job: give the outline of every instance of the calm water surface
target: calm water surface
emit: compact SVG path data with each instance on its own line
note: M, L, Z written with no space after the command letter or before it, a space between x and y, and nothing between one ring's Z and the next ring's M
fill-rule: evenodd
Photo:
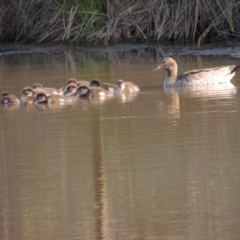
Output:
M39 82L44 85L60 88L71 77L88 80L96 78L113 83L120 78L137 83L142 90L137 96L130 98L111 99L105 102L84 102L66 107L37 109L32 106L21 106L16 109L0 108L0 239L9 240L61 239L65 240L78 239L135 240L156 239L196 239L238 240L240 235L240 191L240 123L240 71L233 79L234 88L214 88L195 89L191 91L164 91L161 86L165 72L152 72L158 61L157 53L148 49L137 50L93 52L65 51L54 53L14 54L0 56L0 91L10 91L19 96L23 87ZM240 64L240 60L225 56L210 57L192 56L180 56L174 55L178 62L180 72L192 69L233 64Z

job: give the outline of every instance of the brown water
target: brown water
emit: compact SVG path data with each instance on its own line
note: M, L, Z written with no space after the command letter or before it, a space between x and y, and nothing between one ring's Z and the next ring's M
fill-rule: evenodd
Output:
M137 50L94 52L63 51L55 53L16 54L0 56L0 90L13 92L19 96L23 87L39 82L46 86L62 87L68 78L73 77L89 80L96 78L114 83L121 78L137 83L141 89L140 93L133 99L112 99L105 102L89 102L58 108L39 109L21 106L16 109L0 108L0 239L7 240L61 239L65 240L78 239L118 239L122 240L135 239L172 239L199 239L238 240L240 235L240 195L239 191L240 181L240 97L238 90L240 83L240 71L234 78L233 83L237 88L219 89L203 89L191 91L177 91L165 92L161 86L165 72L152 72L158 60L155 52L147 49L141 52ZM221 65L240 64L240 60L224 56L213 57L190 56L179 56L175 55L180 71Z

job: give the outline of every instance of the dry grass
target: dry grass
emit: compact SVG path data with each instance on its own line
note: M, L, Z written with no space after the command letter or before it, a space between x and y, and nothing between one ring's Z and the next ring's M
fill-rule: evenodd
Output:
M118 0L113 0L109 1L103 0L24 0L2 0L0 4L0 35L2 42L13 42L17 41L30 42L56 42L87 43L102 43L119 42L180 41L193 40L200 46L204 39L209 39L239 37L240 27L240 0L216 0L212 1L206 0L126 0L122 1Z
M164 41L174 40L174 41L197 40L199 46L206 37L211 38L220 36L227 38L233 36L239 36L240 24L240 1L218 0L214 1L204 0L190 0L166 1L153 0L149 1L139 0L130 2L130 7L126 4L121 4L117 1L114 1L110 6L111 21L109 21L107 30L108 36L108 40L119 41L129 40L146 42L147 40Z

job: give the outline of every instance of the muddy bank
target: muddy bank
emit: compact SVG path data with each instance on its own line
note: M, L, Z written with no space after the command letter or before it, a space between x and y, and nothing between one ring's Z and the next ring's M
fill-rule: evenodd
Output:
M227 55L236 58L240 58L240 46L235 46L227 47L219 46L215 47L211 45L206 45L200 48L198 48L191 46L174 46L152 45L145 45L137 44L139 45L129 44L118 44L106 47L92 47L80 46L58 45L23 45L10 44L6 45L0 45L0 56L18 54L16 55L27 54L44 53L48 54L53 53L60 53L65 51L82 52L93 52L97 53L118 52L139 51L141 54L141 51L149 51L154 52L158 55L166 56L167 55L203 55L201 56Z

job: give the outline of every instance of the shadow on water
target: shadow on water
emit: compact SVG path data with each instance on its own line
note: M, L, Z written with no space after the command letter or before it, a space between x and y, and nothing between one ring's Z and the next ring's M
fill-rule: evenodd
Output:
M238 226L240 213L238 188L240 183L239 172L240 168L239 155L240 128L238 123L240 119L239 107L240 99L239 91L240 73L236 74L231 85L220 85L212 87L163 89L162 84L166 72L152 72L162 54L172 55L178 60L180 73L192 69L235 64L240 61L229 56L206 56L180 55L178 51L143 47L139 49L117 49L113 47L94 51L90 49L80 50L76 48L43 52L3 54L0 59L0 70L1 91L9 91L19 96L23 88L39 82L46 86L61 88L70 77L87 80L98 78L102 81L114 83L120 78L139 84L141 91L135 95L124 95L104 101L83 100L75 104L58 107L51 107L44 105L38 108L31 105L0 109L0 239L157 239L238 239L240 234Z

